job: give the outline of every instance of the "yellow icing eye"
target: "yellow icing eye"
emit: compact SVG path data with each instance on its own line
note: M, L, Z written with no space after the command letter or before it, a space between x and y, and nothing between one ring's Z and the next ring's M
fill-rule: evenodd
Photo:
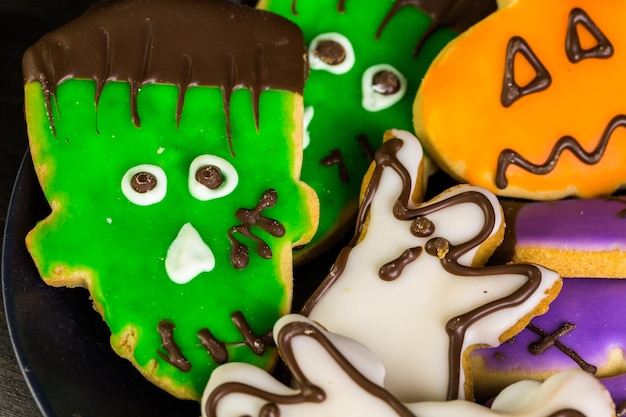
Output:
M122 179L121 184L122 191L126 198L133 203L141 206L145 206L158 203L165 197L167 188L167 180L165 172L159 166L148 164L142 164L131 168L125 173Z
M188 184L190 193L199 200L204 201L223 197L231 193L236 187L238 183L238 174L235 168L226 160L216 155L201 155L194 159L190 165Z
M349 71L353 67L355 60L354 51L350 42L346 37L338 33L325 33L319 35L312 40L308 50L310 68L316 70L324 70L336 74L343 74Z
M364 73L362 79L362 106L369 111L374 112L386 109L398 102L405 94L407 85L407 81L403 74L391 65L385 64L379 64L368 68Z

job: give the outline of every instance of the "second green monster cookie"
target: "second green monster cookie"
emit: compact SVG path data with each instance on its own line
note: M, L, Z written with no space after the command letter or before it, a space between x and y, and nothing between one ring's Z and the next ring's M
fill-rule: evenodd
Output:
M420 82L430 63L441 49L454 37L496 9L495 0L469 1L465 0L431 1L385 0L352 1L340 0L261 0L257 7L279 14L298 24L303 31L308 50L310 72L304 91L305 143L302 180L313 187L320 199L320 223L317 233L309 244L294 253L297 262L302 263L319 253L336 241L350 225L357 208L361 180L385 131L391 128L412 130L412 104Z

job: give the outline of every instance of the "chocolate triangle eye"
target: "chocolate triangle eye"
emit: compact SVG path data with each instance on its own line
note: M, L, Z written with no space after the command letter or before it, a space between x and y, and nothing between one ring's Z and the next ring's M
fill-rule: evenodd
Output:
M505 71L501 95L501 104L505 107L509 107L517 100L527 95L544 90L551 84L551 77L547 69L543 66L526 41L522 37L515 36L510 39L507 48L505 60ZM515 58L519 52L524 57L536 72L536 77L525 86L521 86L516 83L514 74Z
M593 21L586 12L579 8L575 8L570 12L566 38L566 53L570 62L575 63L588 58L610 58L613 54L613 47L610 42ZM596 46L587 49L583 49L580 40L578 31L580 26L584 27L593 37L597 42Z

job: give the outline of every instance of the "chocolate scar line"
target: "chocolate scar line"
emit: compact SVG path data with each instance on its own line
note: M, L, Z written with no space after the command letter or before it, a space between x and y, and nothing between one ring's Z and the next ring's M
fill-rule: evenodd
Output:
M505 189L508 185L508 180L506 177L506 171L510 165L516 165L530 173L536 175L542 175L549 174L556 166L561 155L565 150L569 150L581 161L589 165L593 165L597 163L601 160L608 145L608 142L614 130L620 127L626 127L626 115L618 115L611 120L603 132L599 142L594 150L590 152L585 151L578 141L574 138L570 136L564 136L557 141L548 158L543 164L539 165L532 163L526 159L517 152L511 149L506 149L500 153L497 167L495 180L496 186L500 189Z
M235 238L235 233L241 234L252 240L256 243L256 251L263 259L271 259L273 255L270 246L264 241L252 233L252 227L254 226L268 233L274 237L283 237L286 231L284 226L277 220L265 217L262 214L265 209L273 207L276 203L278 198L277 192L273 189L269 189L264 191L257 205L252 209L241 208L236 211L235 216L242 224L231 227L228 232L228 237L231 244L231 264L238 269L243 269L248 265L249 259L249 251L247 245Z
M198 337L202 345L216 363L221 364L228 362L228 346L246 345L252 352L258 356L263 355L266 346L274 346L273 340L271 334L271 329L260 335L255 334L244 315L239 311L231 313L231 319L243 337L243 342L235 342L225 343L216 338L209 329L205 328L198 331ZM157 353L162 359L184 372L190 372L192 365L183 354L180 348L176 343L174 336L175 324L168 320L161 320L158 325L158 331L160 335L165 353L157 349Z

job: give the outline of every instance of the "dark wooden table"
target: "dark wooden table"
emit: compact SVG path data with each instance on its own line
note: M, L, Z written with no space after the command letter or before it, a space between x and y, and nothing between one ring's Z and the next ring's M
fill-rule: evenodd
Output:
M4 228L12 187L22 158L28 146L23 114L21 63L21 56L24 50L46 32L62 24L86 9L91 2L87 0L0 0L0 163L0 225ZM5 318L3 299L0 300L0 417L24 417L37 416L41 414L26 384L16 360L10 340Z

